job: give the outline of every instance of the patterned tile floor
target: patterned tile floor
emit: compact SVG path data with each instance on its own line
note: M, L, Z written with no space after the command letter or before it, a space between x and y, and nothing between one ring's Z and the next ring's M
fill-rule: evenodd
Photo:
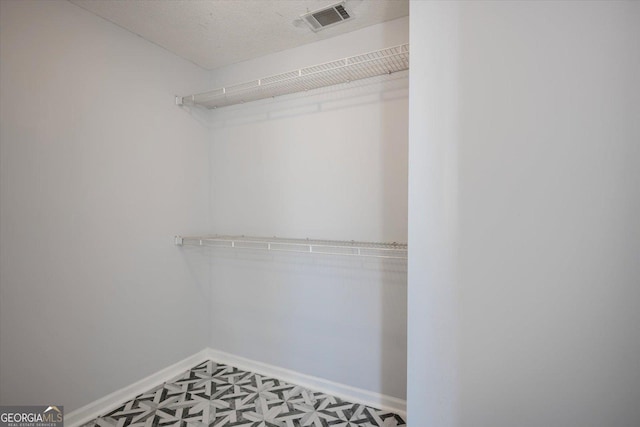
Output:
M310 426L319 427L393 427L406 425L403 419L396 414L359 404L347 402L335 397L284 382L280 380L211 361L205 361L170 381L136 397L118 408L84 425L83 427L153 427L164 426L187 427L294 427Z

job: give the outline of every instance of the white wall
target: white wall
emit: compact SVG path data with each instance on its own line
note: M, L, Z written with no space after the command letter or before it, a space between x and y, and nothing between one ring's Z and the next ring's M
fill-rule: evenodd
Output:
M65 1L1 1L0 6L1 169L0 200L0 401L4 404L58 403L70 411L203 349L208 333L208 265L194 253L187 257L173 245L173 234L195 232L208 228L208 130L193 117L173 106L173 95L207 89L209 73Z
M410 425L465 426L640 426L640 310L640 103L640 4L636 2L414 2L411 6L411 68L409 220L409 363L408 412Z
M211 150L211 229L218 233L325 239L406 242L407 190L407 75L401 75L394 79L346 88L324 90L313 96L302 94L217 110L213 114L214 127ZM285 255L265 255L217 251L213 258L211 347L231 353L404 399L406 382L406 268L404 262L386 262ZM215 86L235 83L408 42L408 17L214 71Z
M457 152L459 72L458 68L459 30L456 23L458 2L451 2L447 8L436 2L412 2L410 11L411 45L409 125L408 241L409 247L408 270L408 349L407 420L410 425L418 425L445 427L456 425L458 397L457 384L457 306L455 261L458 225L457 209Z

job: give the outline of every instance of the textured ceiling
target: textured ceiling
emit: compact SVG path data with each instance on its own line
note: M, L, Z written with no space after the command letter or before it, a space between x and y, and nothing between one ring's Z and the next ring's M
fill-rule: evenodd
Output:
M409 0L348 0L347 5L355 18L341 24L314 33L299 19L299 15L337 2L337 0L70 0L71 2L207 69L213 69L356 30L374 24L409 15Z

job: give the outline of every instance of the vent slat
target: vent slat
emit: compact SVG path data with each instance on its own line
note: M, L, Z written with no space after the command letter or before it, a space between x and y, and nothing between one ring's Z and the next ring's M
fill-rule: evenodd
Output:
M343 5L337 5L335 8L342 18L346 20L346 19L350 18L350 16L345 9Z

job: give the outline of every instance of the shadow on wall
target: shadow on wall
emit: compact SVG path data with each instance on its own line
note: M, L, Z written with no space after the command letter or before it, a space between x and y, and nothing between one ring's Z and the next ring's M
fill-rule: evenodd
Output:
M408 241L407 227L408 211L408 93L404 92L404 110L388 108L382 111L378 120L383 144L379 145L381 162L382 210L382 219L383 235L395 235L401 232L403 243ZM406 400L407 368L407 265L405 261L402 278L395 272L384 268L381 272L381 281L388 285L381 289L380 307L382 339L380 349L380 376L382 392ZM391 96L398 96L401 92L381 92L381 96L384 101ZM404 217L404 224L400 232L395 222ZM398 134L398 123L404 123L404 134ZM385 384L394 384L396 389L387 388Z
M184 265L188 275L191 279L191 283L195 283L201 297L207 300L211 298L211 289L210 285L211 279L211 259L210 255L203 251L199 247L181 246L174 245L176 250L180 252L180 254L184 261Z
M403 355L405 346L406 315L403 310L406 298L406 260L399 260L347 257L328 255L272 253L244 250L206 248L213 258L213 324L216 331L213 335L213 346L228 352L338 382L404 399L405 373ZM387 345L396 347L385 352Z
M317 91L222 108L211 112L212 139L211 166L212 173L211 214L212 233L297 238L406 242L408 81L404 73L327 88ZM230 353L348 385L404 399L406 386L406 261L371 259L309 254L265 253L207 248L212 257L211 347Z
M250 103L210 110L211 117L208 126L214 129L219 128L238 126L260 122L287 118L343 109L399 98L407 98L408 72L404 71L391 74L318 89L308 92L297 93L275 98L270 98ZM190 107L191 114L197 117L200 122L204 109L200 107Z

